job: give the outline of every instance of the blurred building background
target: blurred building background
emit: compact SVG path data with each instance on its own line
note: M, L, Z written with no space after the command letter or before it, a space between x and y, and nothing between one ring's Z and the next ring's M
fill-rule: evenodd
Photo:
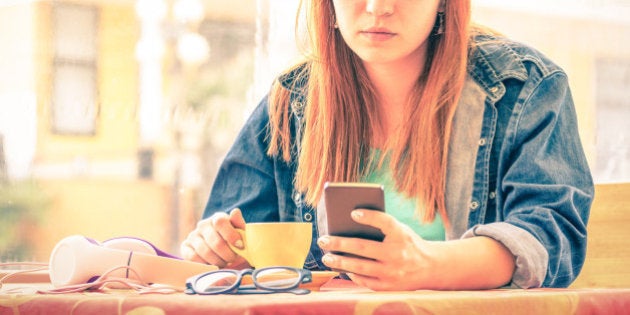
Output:
M199 218L218 163L252 107L256 26L256 4L254 0L223 1L163 0L56 0L52 1L0 0L0 9L0 134L2 153L2 180L0 196L0 260L46 260L55 243L67 235L80 234L99 240L128 235L144 238L167 250L177 251L177 245Z
M141 237L177 255L178 245L199 219L220 161L251 110L268 89L275 74L298 58L293 31L298 0L0 0L0 135L0 260L46 260L55 243L69 234L81 234L99 240L126 235ZM540 49L568 71L580 123L580 133L597 182L630 181L630 89L630 1L603 1L533 0L525 2L490 0L473 0L475 20Z

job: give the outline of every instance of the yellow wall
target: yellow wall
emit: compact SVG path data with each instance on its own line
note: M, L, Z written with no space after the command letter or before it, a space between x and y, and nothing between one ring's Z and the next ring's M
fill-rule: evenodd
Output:
M40 97L39 105L38 140L36 151L36 163L59 162L71 160L77 156L90 160L117 158L124 156L128 159L135 159L136 155L138 134L137 129L138 84L137 63L134 57L135 46L139 35L139 27L137 23L133 6L102 5L99 10L97 76L98 100L100 108L95 136L80 136L58 135L51 133L50 116L50 104L52 71L51 20L51 2L38 2L38 23L39 35L36 43L40 45L37 58L39 73L38 93Z
M38 137L34 165L66 164L79 157L88 163L106 163L120 159L131 165L136 165L138 145L138 67L135 57L135 46L139 36L139 27L132 2L128 5L103 3L99 8L97 79L100 107L95 136L56 135L51 132L50 117L50 102L52 82L52 61L53 55L51 18L52 2L40 1L32 5L36 8L34 15L37 35L34 39L37 52L34 59L37 71L38 117ZM171 231L173 193L167 184L136 179L136 173L134 168L125 178L109 178L105 176L87 176L80 174L57 174L54 179L37 179L51 202L39 229L35 229L31 237L35 240L34 258L40 261L47 261L53 247L61 238L74 234L80 234L101 241L112 237L129 236L141 237L163 249L177 254ZM181 230L190 228L190 224Z

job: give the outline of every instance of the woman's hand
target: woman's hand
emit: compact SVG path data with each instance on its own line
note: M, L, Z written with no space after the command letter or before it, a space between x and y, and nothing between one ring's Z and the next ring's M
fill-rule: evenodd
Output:
M382 212L362 209L352 211L352 216L355 221L379 228L385 235L384 241L380 242L356 238L323 236L318 240L318 244L323 250L345 252L365 257L369 259L336 255L328 252L321 260L330 268L347 271L350 278L359 285L375 290L395 290L446 289L456 290L497 288L509 283L515 268L514 256L502 244L490 238L481 236L451 241L428 241L423 239L407 226L399 222L394 217Z
M195 229L190 233L180 246L181 257L187 260L215 265L221 268L227 267L234 268L236 266L243 267L247 266L247 262L233 251L228 244L231 244L238 248L244 248L240 235L235 229L245 229L245 222L240 209L233 209L230 214L222 213L217 213L206 219L199 221Z
M368 210L354 210L352 214L353 219L360 223L370 225L380 229L385 235L385 239L381 242L355 238L328 236L321 237L318 241L318 245L323 249L329 251L338 251L358 255L369 259L358 258L327 253L323 258L323 262L329 267L346 271L351 279L359 285L376 290L411 290L418 289L420 283L425 283L431 280L436 270L435 245L431 242L424 240L408 227L386 213Z

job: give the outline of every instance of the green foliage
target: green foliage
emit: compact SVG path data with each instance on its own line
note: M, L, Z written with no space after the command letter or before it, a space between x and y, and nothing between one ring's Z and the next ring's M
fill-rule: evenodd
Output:
M32 254L34 241L29 234L36 226L42 223L45 213L49 207L50 203L50 199L37 183L31 180L24 180L0 184L0 261L5 260L21 260L28 259Z

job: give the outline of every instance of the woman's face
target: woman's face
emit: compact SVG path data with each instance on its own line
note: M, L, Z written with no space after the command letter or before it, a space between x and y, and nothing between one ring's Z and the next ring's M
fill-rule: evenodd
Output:
M336 22L343 38L349 47L366 63L372 64L398 62L423 62L425 55L428 39L434 26L438 9L442 0L333 0L336 17Z

